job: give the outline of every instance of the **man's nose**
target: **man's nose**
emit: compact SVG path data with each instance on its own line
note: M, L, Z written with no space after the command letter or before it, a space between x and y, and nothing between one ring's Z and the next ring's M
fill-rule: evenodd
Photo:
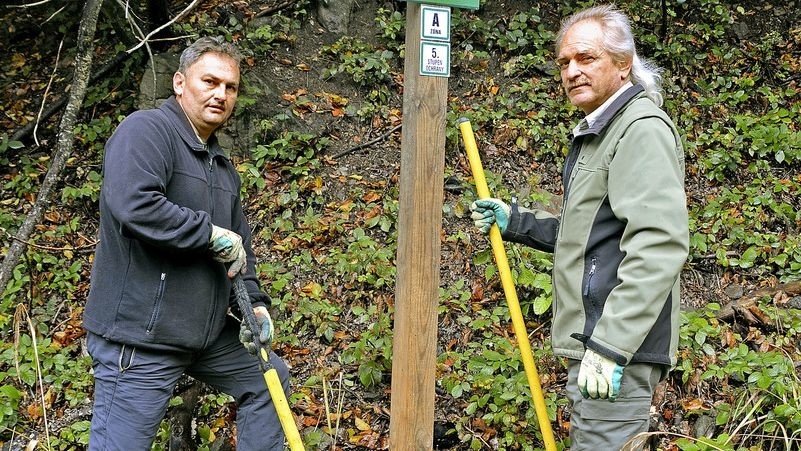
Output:
M571 59L563 70L563 76L568 79L572 79L577 77L582 73L576 61Z
M213 93L215 98L218 99L224 99L226 98L228 93L227 86L224 84L220 84L214 89Z

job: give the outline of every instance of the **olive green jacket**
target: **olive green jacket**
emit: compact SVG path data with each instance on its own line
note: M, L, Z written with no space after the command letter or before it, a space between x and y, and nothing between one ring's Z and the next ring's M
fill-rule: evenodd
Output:
M684 159L681 138L669 117L643 94L641 86L635 85L624 92L600 115L590 128L573 136L563 175L564 199L559 218L539 210L528 210L513 204L509 225L502 237L554 253L553 279L554 289L552 343L555 355L580 360L587 346L624 366L632 361L675 366L679 327L679 275L688 254L689 236L684 179Z

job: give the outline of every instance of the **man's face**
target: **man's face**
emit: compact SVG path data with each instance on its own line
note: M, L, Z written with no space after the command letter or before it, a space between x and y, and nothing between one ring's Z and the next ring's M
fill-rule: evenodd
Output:
M629 77L631 64L614 61L611 56L604 50L602 44L603 30L599 24L593 21L586 20L574 24L564 35L557 59L560 70L561 79L564 90L572 104L583 110L585 114L589 114L600 106L624 84Z
M193 123L201 138L205 140L230 117L237 100L240 74L236 61L227 55L213 52L209 52L204 54L194 63L186 69L185 73L175 72L173 80L173 86L176 97L189 119Z

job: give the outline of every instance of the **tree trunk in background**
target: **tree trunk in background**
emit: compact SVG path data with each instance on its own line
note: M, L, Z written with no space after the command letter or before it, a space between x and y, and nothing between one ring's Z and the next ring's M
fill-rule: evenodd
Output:
M60 123L56 150L35 202L12 242L0 268L0 288L4 289L11 278L15 267L26 248L27 242L35 227L41 220L46 209L49 205L52 192L68 159L72 152L74 137L74 128L78 113L83 103L87 88L92 63L93 51L93 42L96 30L98 15L104 0L86 0L78 33L77 50L72 86L70 92L70 97Z
M174 395L180 395L183 402L178 406L173 407L169 409L166 417L170 425L169 451L194 451L197 446L193 444L192 435L192 422L194 411L202 393L202 386L200 383L183 376ZM183 383L187 386L182 387Z
M171 17L167 0L147 0L147 20L148 32L153 30L170 21ZM170 41L161 41L164 39L175 37L168 26L152 37L157 42L153 42L149 45L157 51L164 51L172 42Z

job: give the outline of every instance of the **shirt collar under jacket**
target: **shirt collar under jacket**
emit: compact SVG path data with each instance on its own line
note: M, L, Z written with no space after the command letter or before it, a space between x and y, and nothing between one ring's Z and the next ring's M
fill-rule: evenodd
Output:
M587 123L588 128L592 128L592 127L597 119L619 96L633 85L629 80L623 85L599 107L587 115L586 115L584 119ZM579 135L581 121L573 128L573 135Z
M177 103L183 112L185 116L187 121L190 125L196 137L200 144L204 146L207 144L199 135L198 131L195 125L191 120L185 110L183 106L176 98Z
M184 142L191 148L196 151L203 151L210 152L218 145L214 132L209 138L204 145L200 140L193 128L193 126L180 105L174 95L157 108L168 114L169 121ZM220 152L213 152L215 154Z

